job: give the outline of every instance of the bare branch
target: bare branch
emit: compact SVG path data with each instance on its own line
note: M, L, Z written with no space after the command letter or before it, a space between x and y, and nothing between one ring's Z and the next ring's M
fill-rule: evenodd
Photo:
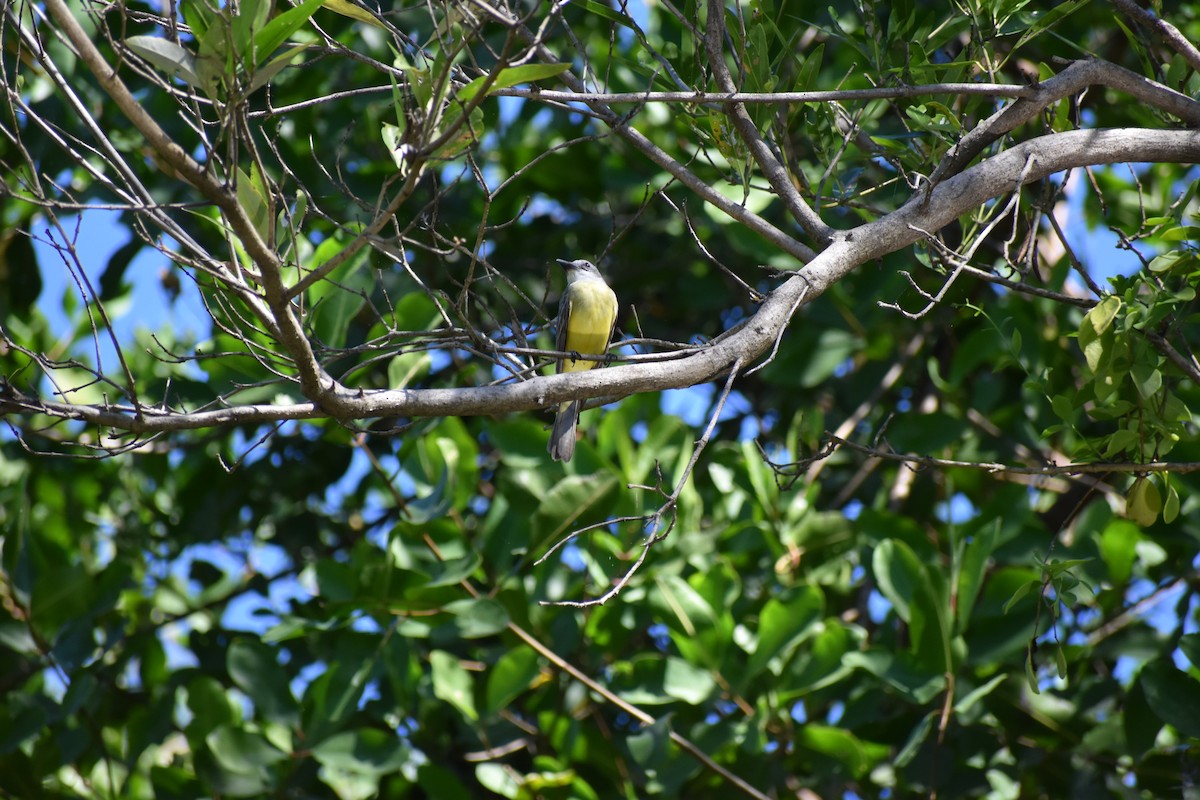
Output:
M496 414L542 408L561 402L596 397L618 398L641 392L691 386L728 373L734 363L751 363L768 350L799 306L813 301L861 264L913 243L925 232L939 229L972 208L1011 190L1019 175L1028 183L1062 170L1089 164L1147 161L1200 162L1200 131L1152 131L1141 129L1115 129L1100 131L1072 131L1035 138L940 183L924 197L915 197L895 212L850 232L842 233L815 260L769 294L757 312L737 330L684 357L649 367L635 364L538 378L517 385L411 390L340 390L335 409L340 419L359 419L386 416L432 416ZM291 419L312 419L330 411L328 400L323 405L258 406L183 414L149 414L142 420L133 419L132 409L116 406L81 406L44 402L28 410L92 422L136 433Z
M801 196L792 179L765 141L742 103L727 103L729 117L777 196L782 200L791 216L819 243L824 244L831 238L832 230L812 209ZM734 93L737 89L725 63L723 41L725 32L724 19L724 3L720 0L709 0L705 44L713 76L724 91Z
M978 462L937 458L918 454L899 453L877 446L861 445L826 431L825 436L839 446L882 460L903 463L918 468L936 468L941 469L958 468L978 470L994 474L1033 475L1042 476L1071 476L1093 474L1123 473L1137 475L1154 472L1186 474L1200 471L1200 462L1098 462L1055 464L1040 466L1022 466L991 462Z
M670 103L705 105L717 107L733 104L756 105L760 104L783 105L845 101L891 100L942 94L1022 98L1036 95L1036 89L1025 85L986 83L939 83L865 89L786 92L752 92L730 91L720 92L688 91L666 92L582 92L540 89L506 88L493 91L493 96L509 96L544 102L568 103L598 102L612 105L627 104Z
M1139 6L1131 0L1109 0L1117 9L1140 24L1148 27L1161 37L1173 50L1181 55L1194 70L1200 71L1200 50L1193 44L1173 25L1157 16L1150 11Z

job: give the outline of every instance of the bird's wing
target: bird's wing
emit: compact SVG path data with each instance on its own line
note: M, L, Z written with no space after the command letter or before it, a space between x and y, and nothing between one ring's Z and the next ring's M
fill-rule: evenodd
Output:
M611 292L611 287L609 292L612 294L613 304L613 311L612 320L608 337L606 341L606 353L607 351L607 345L611 343L614 335L619 314L619 303L616 297L615 292Z
M555 349L560 352L565 351L567 340L567 324L570 312L570 284L564 290L560 303L556 324L557 331ZM556 371L561 372L563 364L563 358L556 359Z

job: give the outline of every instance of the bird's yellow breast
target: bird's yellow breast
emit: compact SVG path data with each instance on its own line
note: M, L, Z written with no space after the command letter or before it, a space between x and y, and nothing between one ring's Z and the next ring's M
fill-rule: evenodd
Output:
M585 354L603 354L607 347L617 312L617 303L615 295L607 285L600 281L578 281L569 287L568 301L570 305L564 351ZM593 368L597 362L565 359L561 372L581 371Z

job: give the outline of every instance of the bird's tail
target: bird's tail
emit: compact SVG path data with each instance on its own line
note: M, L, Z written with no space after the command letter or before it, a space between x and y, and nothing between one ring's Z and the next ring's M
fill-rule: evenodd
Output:
M577 400L561 405L556 416L549 441L548 450L553 460L558 461L569 461L573 455L576 443L576 429L579 416L579 404Z

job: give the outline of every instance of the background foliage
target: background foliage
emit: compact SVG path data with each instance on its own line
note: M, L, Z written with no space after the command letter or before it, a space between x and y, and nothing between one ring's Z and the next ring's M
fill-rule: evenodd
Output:
M565 469L545 456L545 418L534 415L224 426L143 438L46 415L9 413L0 453L0 792L13 797L725 797L737 789L715 764L769 797L1186 797L1197 790L1200 719L1195 438L1194 167L1160 162L1061 175L963 218L943 234L979 271L1052 292L1039 297L966 274L947 284L954 260L929 242L862 266L798 315L768 367L737 381L661 540L615 600L585 610L543 603L599 596L642 553L646 522L681 478L723 382L665 395L640 394L585 417L586 440ZM85 4L77 15L159 125L224 175L277 249L311 268L337 257L374 214L383 183L418 174L382 250L361 250L298 298L321 365L352 387L481 386L505 375L489 344L517 331L545 348L556 257L600 258L622 303L625 336L700 343L745 318L795 260L693 195L579 106L491 96L467 110L441 95L492 68L510 33L476 4L379 8L391 30L310 2L297 7L315 15L275 42L256 39L289 5L228 3L229 27L201 0L181 0L176 41L198 60L117 46L133 36L171 37L159 3ZM64 149L54 132L87 140L76 108L18 31L37 31L58 70L157 204L205 249L247 265L220 214L154 155L36 5L6 6L0 317L4 386L87 404L130 393L180 409L300 399L268 333L169 236L139 233L146 210L120 198L82 146ZM761 92L980 81L1019 84L1050 77L1065 59L1101 57L1194 96L1198 77L1153 31L1101 2L757 3L727 8L727 49L745 91ZM897 99L748 106L826 222L845 229L897 208L962 135L1007 100L949 92ZM542 41L593 88L629 92L710 86L696 4L583 4L494 7L546 27ZM629 124L726 195L794 231L724 116L698 103L624 105ZM1074 127L1173 127L1177 122L1101 86L1051 107L1013 140ZM1038 476L892 460L893 453L1013 465L1174 461L1137 484L1135 470ZM80 208L116 207L130 242L100 264L72 225ZM417 171L402 150L454 130L455 114L469 122ZM1200 38L1197 4L1179 2L1168 17L1190 41ZM119 340L121 363L106 328L117 318L155 320ZM192 330L153 306L183 317L203 308L215 325ZM553 88L557 68L515 74ZM586 532L535 564L574 529L621 518Z

